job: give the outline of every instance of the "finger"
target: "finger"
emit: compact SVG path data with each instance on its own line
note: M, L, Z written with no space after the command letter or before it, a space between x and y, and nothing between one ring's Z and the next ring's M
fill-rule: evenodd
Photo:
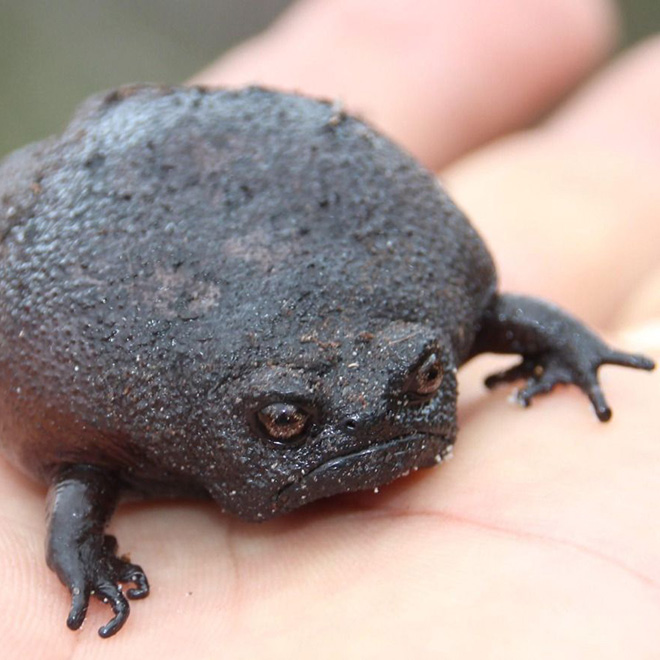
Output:
M628 299L619 317L619 327L625 327L641 324L650 319L656 319L660 322L660 268L656 268L649 276L645 277L641 284L636 288Z
M624 58L606 75L600 76L582 93L574 99L553 118L551 125L554 132L583 142L602 143L605 139L615 148L643 162L654 163L656 173L660 159L660 36L647 41ZM650 265L655 267L634 290L619 318L620 326L629 325L653 318L660 318L660 269L656 266L660 260L660 248ZM644 219L650 226L658 223L658 214L654 218L647 216L633 216L627 224L629 232L644 231Z
M659 88L660 48L645 45L625 58L610 71L606 71L578 101L540 131L504 140L452 169L447 175L449 187L485 235L498 260L504 288L531 291L562 303L593 324L614 326L619 322L620 312L658 263L660 239L660 189L657 178L660 149L660 103L647 102L648 90ZM588 125L592 112L599 117L587 139L577 128ZM627 121L619 120L626 106L631 110ZM647 136L645 148L639 146Z
M656 37L639 46L615 64L604 74L598 77L550 120L549 125L553 133L599 144L605 139L612 148L656 161L660 161L660 84L660 37Z
M613 40L616 22L612 3L607 0L553 0L511 0L487 1L419 0L412 5L401 0L309 0L297 4L268 32L229 54L196 78L196 83L234 85L257 83L343 100L353 110L363 114L430 166L437 167L493 137L529 122L559 98L601 59Z

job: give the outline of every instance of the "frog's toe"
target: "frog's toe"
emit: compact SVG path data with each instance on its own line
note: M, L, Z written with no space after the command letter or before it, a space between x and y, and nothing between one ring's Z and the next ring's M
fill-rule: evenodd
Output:
M575 384L587 395L598 418L601 422L609 421L612 415L612 411L606 400L596 374L596 368L585 370L574 369L558 360L552 360L537 368L537 373L529 380L524 388L517 393L516 400L525 407L529 406L533 397L548 393L556 386L562 384Z
M610 421L613 412L607 402L598 379L598 371L601 366L609 364L644 370L651 370L655 368L655 363L644 355L628 353L610 348L591 333L581 330L576 325L577 329L573 334L573 343L559 342L545 351L533 354L524 355L520 363L508 369L489 376L485 381L487 387L492 388L500 384L526 379L526 384L515 396L516 401L524 407L528 407L535 396L547 393L560 384L573 384L579 387L588 397L598 419L603 422Z
M144 598L149 595L150 587L145 573L141 566L130 563L127 559L117 556L118 545L115 537L111 535L106 535L104 543L106 556L111 565L115 580L121 583L132 583L136 586L126 590L126 596L130 599L134 600Z
M149 585L145 574L141 567L116 556L117 545L116 538L106 535L102 544L87 546L82 554L86 559L76 568L73 579L67 580L72 599L72 604L67 620L67 625L72 631L80 628L86 616L91 595L112 608L114 617L98 630L99 635L104 638L114 635L122 628L130 613L130 608L127 599L137 599L146 597L149 593ZM132 583L136 585L123 594L121 583Z
M84 584L80 583L71 587L72 603L70 611L66 623L70 630L78 630L84 621L88 608L90 592L90 588Z
M528 356L523 358L521 362L508 369L493 374L486 378L485 384L490 390L500 385L514 382L520 380L527 380L524 388L518 391L515 398L523 407L527 407L531 404L531 400L534 396L550 392L556 385L575 382L573 374L559 361L553 360L551 356Z
M126 591L126 596L133 600L145 598L149 595L150 587L146 575L140 566L126 562L122 562L123 566L118 581L125 583L133 582L136 586L131 588Z
M623 352L605 346L591 364L591 369L581 375L583 380L576 379L574 380L588 396L599 420L603 422L611 420L612 411L607 402L597 377L597 371L601 366L609 364L650 371L656 367L654 361L643 355Z
M122 628L130 613L130 607L126 597L133 599L147 597L149 589L146 577L140 568L126 563L125 570L121 575L111 571L108 575L104 572L82 585L77 585L70 588L72 596L72 604L67 620L67 626L72 630L78 630L84 622L88 609L90 594L113 609L114 616L108 623L99 628L98 632L101 637L106 638L115 634ZM128 590L125 597L118 583L131 581L136 583L137 588Z
M650 371L656 368L655 362L644 355L638 354L628 353L616 350L609 350L603 358L600 364L609 364Z
M589 398L596 415L601 422L605 422L610 420L612 416L612 411L606 400L601 387L595 376L594 375L590 382L584 386L582 388Z
M492 389L502 384L510 383L522 379L530 378L534 374L535 362L529 359L523 359L521 362L505 370L492 374L485 379L484 384L488 389Z
M548 393L558 385L565 384L575 384L587 394L600 421L608 421L613 413L607 403L597 377L596 372L602 361L598 360L594 363L578 364L574 361L556 353L551 353L543 356L529 357L524 358L520 363L507 370L491 375L485 382L486 386L491 388L502 383L508 383L523 379L527 379L526 385L515 394L515 399L521 406L526 407L530 406L534 397Z
M643 355L628 353L611 348L578 320L555 306L540 300L502 293L493 300L490 308L484 313L472 353L473 356L485 352L521 354L522 362L507 370L490 376L485 383L490 388L502 383L507 383L526 378L526 384L515 397L521 405L528 406L534 396L548 392L559 384L575 384L588 396L599 421L608 421L613 415L598 381L598 370L602 365L609 364L650 371L656 366L652 360Z
M550 361L535 361L531 374L524 388L517 392L516 399L523 407L528 407L535 396L548 393L557 385L570 383L574 381L573 377L569 370L559 363Z
M114 582L107 581L98 585L93 594L101 601L110 605L115 616L106 624L98 629L98 633L103 639L112 636L122 628L128 617L130 612L130 607L119 586Z

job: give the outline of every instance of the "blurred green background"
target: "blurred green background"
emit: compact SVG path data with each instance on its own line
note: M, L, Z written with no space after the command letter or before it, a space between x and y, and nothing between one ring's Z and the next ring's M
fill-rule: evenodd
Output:
M126 82L139 81L177 82L186 79L235 43L264 28L291 0L0 0L0 156L25 143L58 131L66 122L76 104L90 93ZM660 29L660 0L619 0L624 20L624 46Z

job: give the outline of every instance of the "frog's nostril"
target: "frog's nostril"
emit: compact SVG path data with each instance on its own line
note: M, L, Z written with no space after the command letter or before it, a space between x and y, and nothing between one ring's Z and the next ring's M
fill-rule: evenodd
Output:
M358 422L356 418L350 417L343 421L341 426L344 431L348 433L352 433L355 432L358 426Z

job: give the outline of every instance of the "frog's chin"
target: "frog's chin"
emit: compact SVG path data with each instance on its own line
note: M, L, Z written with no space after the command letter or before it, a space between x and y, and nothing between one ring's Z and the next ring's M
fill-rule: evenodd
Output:
M419 468L437 465L451 450L453 437L444 435L428 433L417 433L389 440L352 453L333 458L319 465L298 480L287 485L279 491L273 503L272 515L278 515L318 499L342 493L372 489L390 482Z

